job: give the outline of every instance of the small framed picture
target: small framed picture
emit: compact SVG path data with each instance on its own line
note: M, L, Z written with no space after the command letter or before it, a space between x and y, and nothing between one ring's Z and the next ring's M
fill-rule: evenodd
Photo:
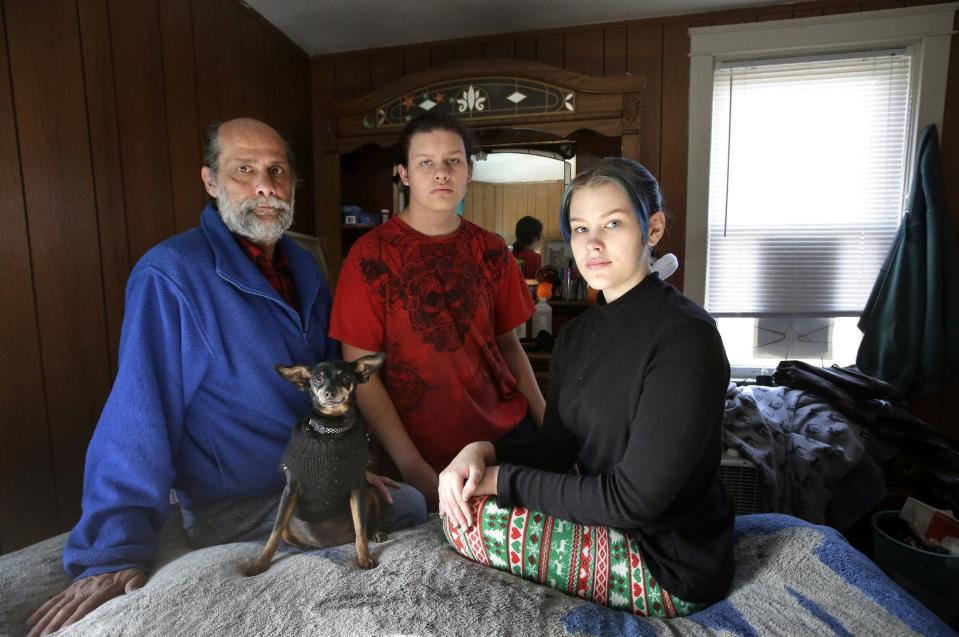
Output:
M543 252L543 266L549 265L561 270L561 268L568 266L569 260L572 259L572 254L567 244L563 240L552 239L544 241Z

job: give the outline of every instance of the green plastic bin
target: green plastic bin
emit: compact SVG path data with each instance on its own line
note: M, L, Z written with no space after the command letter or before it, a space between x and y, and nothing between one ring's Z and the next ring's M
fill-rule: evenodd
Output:
M894 538L891 534L899 514L897 510L876 512L871 518L873 533L873 560L895 582L945 621L955 626L959 618L959 556L936 553L911 546Z

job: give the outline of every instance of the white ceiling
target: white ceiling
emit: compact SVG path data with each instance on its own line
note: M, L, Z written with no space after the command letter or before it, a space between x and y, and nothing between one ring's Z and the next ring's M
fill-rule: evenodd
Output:
M310 55L401 45L466 37L573 26L762 5L775 4L776 0L613 0L354 0L245 0L248 5L277 27Z

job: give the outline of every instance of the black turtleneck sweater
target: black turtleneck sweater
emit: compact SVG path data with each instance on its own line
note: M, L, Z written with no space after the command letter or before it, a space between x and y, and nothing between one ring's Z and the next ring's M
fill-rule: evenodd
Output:
M690 602L712 602L724 597L733 577L733 512L727 492L718 478L724 398L729 379L729 367L719 333L711 316L653 273L613 303L599 303L565 326L552 351L546 413L538 442L494 443L499 467L497 498L502 506L527 506L576 523L634 530L651 572L668 592ZM583 475L567 473L575 461Z

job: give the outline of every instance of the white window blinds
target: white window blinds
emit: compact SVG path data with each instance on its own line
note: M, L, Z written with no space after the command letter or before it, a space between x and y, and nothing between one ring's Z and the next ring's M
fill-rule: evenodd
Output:
M895 234L902 209L910 115L910 56L908 50L893 50L802 58L717 64L714 76L707 257L706 308L716 316L818 315L835 316L860 313Z

